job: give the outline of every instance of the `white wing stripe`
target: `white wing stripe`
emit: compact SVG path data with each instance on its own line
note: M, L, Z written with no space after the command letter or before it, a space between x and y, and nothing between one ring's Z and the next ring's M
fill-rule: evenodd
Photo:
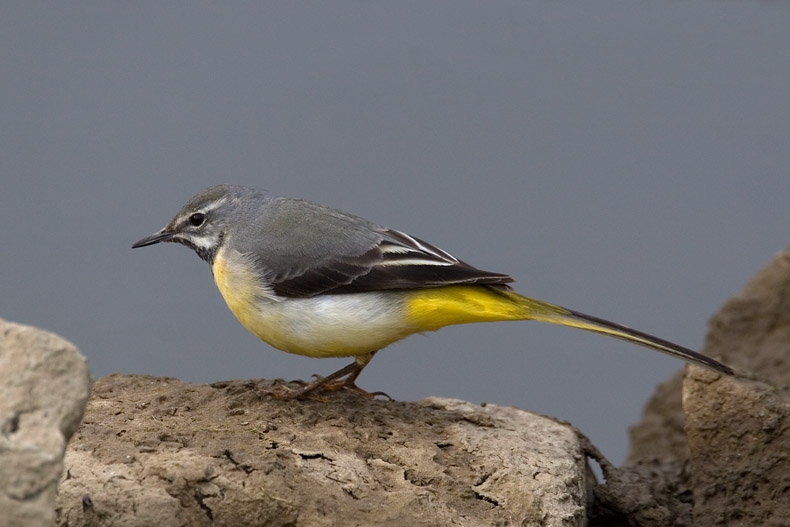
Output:
M398 255L413 254L418 257L412 259L387 258L381 264L388 265L454 265L458 263L457 259L448 253L436 247L427 244L399 231L389 230L388 232L393 238L383 240L379 247L383 255Z
M382 261L378 266L385 267L408 266L424 266L428 265L439 266L451 266L455 264L445 261L440 261L432 259L414 259L408 259L386 260Z

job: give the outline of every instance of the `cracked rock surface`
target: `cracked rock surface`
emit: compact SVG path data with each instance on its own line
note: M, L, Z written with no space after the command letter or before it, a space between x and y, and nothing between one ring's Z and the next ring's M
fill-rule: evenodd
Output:
M67 441L78 426L90 392L91 380L85 359L73 344L52 333L32 327L0 320L0 525L7 527L50 527L55 521L54 509L56 486L61 474Z
M411 403L365 399L354 393L332 393L323 401L282 401L258 395L272 387L267 381L231 381L198 386L173 379L134 375L112 375L98 380L84 419L67 452L64 476L59 487L58 518L60 526L135 526L356 525L360 526L479 525L568 526L585 525L585 460L574 432L564 424L518 409L433 398Z

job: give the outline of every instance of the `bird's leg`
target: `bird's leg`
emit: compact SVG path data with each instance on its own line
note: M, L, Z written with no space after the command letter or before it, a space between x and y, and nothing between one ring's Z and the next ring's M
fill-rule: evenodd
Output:
M318 377L312 382L297 390L291 392L285 397L289 399L300 399L319 391L331 391L343 389L349 389L371 399L380 394L379 392L371 393L360 388L355 384L355 380L371 360L377 351L374 351L364 355L357 356L354 362L325 377Z

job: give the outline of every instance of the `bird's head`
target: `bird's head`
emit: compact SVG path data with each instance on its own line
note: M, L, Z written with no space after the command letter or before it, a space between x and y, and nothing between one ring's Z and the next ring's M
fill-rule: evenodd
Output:
M221 185L203 191L191 198L163 229L136 242L131 248L143 247L163 242L176 242L190 247L205 261L212 263L217 251L222 245L224 240L232 233L232 229L245 223L245 214L264 204L265 195L253 189L239 186Z

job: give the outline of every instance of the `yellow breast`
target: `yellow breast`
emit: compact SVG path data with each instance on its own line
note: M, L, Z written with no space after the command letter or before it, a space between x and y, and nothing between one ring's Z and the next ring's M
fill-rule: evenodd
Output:
M249 259L237 251L231 250L220 250L216 255L213 262L212 269L215 283L230 309L239 320L247 327L247 321L254 316L254 307L257 297L267 292L261 286L261 281Z

